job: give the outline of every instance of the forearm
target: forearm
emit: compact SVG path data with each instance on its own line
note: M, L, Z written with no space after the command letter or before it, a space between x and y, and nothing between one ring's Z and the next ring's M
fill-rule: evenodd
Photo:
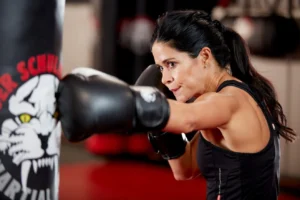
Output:
M191 159L191 147L189 142L186 146L186 150L184 154L180 157L175 159L168 160L168 162L173 173L175 179L178 180L186 180L191 178L193 173L193 169Z
M178 180L188 180L192 179L196 177L200 174L200 171L197 164L197 160L196 158L199 134L198 132L191 141L187 143L185 153L181 156L175 159L172 159L168 160L168 162L172 170L175 179Z
M189 104L178 102L174 100L168 100L169 105L170 109L170 114L168 122L163 131L175 133L175 134L188 133L194 131L194 114L192 109L189 108L191 108L190 104Z

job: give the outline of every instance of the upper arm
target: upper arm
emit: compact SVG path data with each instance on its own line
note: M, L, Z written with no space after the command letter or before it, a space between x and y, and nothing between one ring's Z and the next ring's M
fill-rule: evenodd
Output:
M201 100L195 102L195 103L191 104L189 109L192 113L191 118L191 122L195 130L201 130L213 128L220 127L228 123L238 108L238 103L236 97L229 95L217 93Z
M190 132L194 130L201 130L219 127L223 126L229 122L233 115L238 109L239 105L237 99L232 95L217 93L212 93L203 98L198 98L195 102L187 104L174 101L170 100L170 107L171 111L170 118L165 130L175 132Z

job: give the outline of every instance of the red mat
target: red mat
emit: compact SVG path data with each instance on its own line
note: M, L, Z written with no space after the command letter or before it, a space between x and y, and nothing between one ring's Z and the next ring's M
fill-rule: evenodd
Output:
M198 200L205 199L205 181L201 178L196 180L186 181L175 181L169 168L137 162L129 162L121 161L119 162L109 162L104 164L96 163L90 163L62 165L60 173L61 177L60 184L60 200L142 200L165 199L179 200L183 199L194 200ZM281 195L279 200L293 200L300 199L288 195Z

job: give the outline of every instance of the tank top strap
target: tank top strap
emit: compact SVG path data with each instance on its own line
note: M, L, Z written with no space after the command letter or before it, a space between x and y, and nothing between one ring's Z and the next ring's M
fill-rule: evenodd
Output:
M221 90L227 86L234 86L239 88L245 91L253 97L256 102L260 105L265 108L265 106L263 102L258 96L258 95L254 93L246 83L241 82L234 80L226 80L228 81L224 81L217 89L217 92L221 91Z

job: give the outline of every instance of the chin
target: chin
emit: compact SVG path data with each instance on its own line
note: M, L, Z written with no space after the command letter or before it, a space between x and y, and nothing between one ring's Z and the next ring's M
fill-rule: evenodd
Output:
M178 96L177 98L176 96L176 101L184 103L188 100L187 98L182 96Z

